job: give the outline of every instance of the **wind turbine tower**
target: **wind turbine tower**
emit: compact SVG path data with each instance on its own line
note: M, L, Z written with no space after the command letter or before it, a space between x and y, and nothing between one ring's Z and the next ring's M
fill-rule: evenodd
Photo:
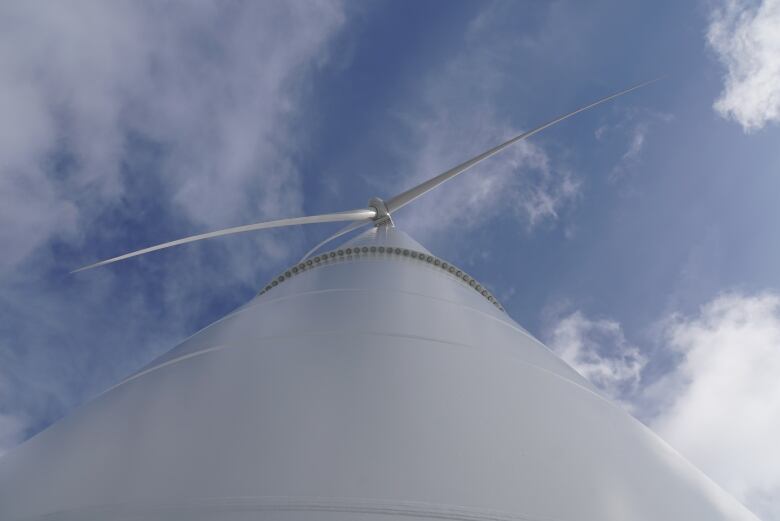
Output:
M386 201L374 197L365 209L254 224L186 238L103 261L88 268L204 238L288 225L348 220L347 226L273 279L251 301L196 334L0 459L0 521L197 520L205 521L292 520L633 521L757 521L756 517L634 418L604 397L586 380L508 316L494 295L457 265L440 258L392 225L392 214L434 188L511 145L573 115L646 85L642 83L543 124ZM365 225L371 227L342 245L317 253L332 240Z

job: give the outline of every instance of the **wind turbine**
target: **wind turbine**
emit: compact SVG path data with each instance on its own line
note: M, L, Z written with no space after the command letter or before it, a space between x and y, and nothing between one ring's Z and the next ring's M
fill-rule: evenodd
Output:
M298 225L350 221L348 225L312 248L301 260L303 261L325 244L347 233L372 222L378 226L392 222L391 213L402 208L433 189L516 143L526 139L562 121L596 106L653 83L661 78L657 78L633 86L605 97L548 121L530 130L520 134L428 180L385 201L377 197L370 198L367 208L317 215L282 219L234 227L192 236L156 245L81 267L70 273L74 273L127 259L148 253L184 244L216 237L266 229Z
M651 83L645 82L595 101L519 135L411 189L385 200L373 197L365 209L252 224L193 236L128 253L75 270L80 271L197 240L282 226L344 221L349 223L271 281L254 299L201 331L0 459L0 520L200 520L419 519L558 521L757 520L752 514L636 420L605 398L587 381L508 316L494 296L465 271L438 257L392 225L392 214L439 185L518 142L572 116ZM339 236L370 224L374 226L342 246L316 255L318 249Z

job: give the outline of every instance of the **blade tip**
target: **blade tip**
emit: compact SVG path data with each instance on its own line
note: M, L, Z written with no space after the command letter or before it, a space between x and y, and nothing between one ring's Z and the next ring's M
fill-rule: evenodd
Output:
M81 267L73 270L68 273L71 275L76 274L76 273L88 270L89 269L96 267L100 265L100 263L96 263L98 264L93 264Z

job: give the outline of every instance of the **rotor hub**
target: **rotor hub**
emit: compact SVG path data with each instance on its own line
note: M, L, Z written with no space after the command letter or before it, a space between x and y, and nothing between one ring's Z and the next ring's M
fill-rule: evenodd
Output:
M390 213L384 201L378 197L372 197L368 203L369 208L376 210L376 215L373 219L374 225L378 227L385 225L394 226Z

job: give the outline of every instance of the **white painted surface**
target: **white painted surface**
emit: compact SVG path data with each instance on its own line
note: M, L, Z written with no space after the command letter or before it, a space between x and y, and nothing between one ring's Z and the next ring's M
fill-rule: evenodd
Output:
M752 520L756 518L628 414L598 395L592 386L486 299L442 270L406 258L361 258L323 266L299 274L197 334L145 368L0 459L0 520L91 520L130 519L203 520L384 519L502 519L564 521L635 521ZM399 231L377 238L372 230L353 242L423 249Z

